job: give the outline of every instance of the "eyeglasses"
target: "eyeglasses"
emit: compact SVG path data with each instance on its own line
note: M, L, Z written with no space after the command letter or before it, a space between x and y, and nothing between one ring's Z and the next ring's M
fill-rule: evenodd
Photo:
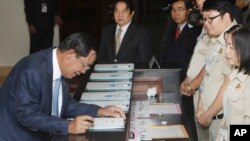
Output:
M85 63L80 59L79 59L85 70L88 70L92 67L86 63Z
M205 23L206 21L210 24L212 24L214 19L215 19L220 16L224 14L225 13L220 13L219 15L212 17L202 18L202 22Z
M171 13L178 13L183 11L187 9L182 8L178 8L176 9L171 9Z
M91 67L91 66L85 63L82 64L84 64L84 68L85 70L89 70Z

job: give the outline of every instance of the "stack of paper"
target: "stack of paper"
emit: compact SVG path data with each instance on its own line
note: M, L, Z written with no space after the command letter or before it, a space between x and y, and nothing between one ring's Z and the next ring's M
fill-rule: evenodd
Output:
M130 91L132 87L132 82L130 81L124 81L120 82L88 82L86 88L87 91L115 91L128 90Z
M93 104L97 105L101 107L107 107L113 105L114 105L121 108L123 111L128 112L130 103L130 101L125 101L127 100L123 101L106 101L94 100L96 101L92 100L90 101L81 101L81 102L89 104Z
M81 97L81 101L85 101L98 100L111 100L109 101L117 100L115 101L125 100L129 101L130 100L131 92L129 91L114 91L112 92L83 92Z
M92 73L90 77L90 80L93 81L118 81L127 80L131 80L133 75L133 73L131 72L115 72L117 73L112 72L110 73Z
M112 71L110 72L117 71L133 71L134 69L134 64L130 63L126 63L128 64L96 64L94 68L94 71L99 72L105 72L110 71L108 72Z

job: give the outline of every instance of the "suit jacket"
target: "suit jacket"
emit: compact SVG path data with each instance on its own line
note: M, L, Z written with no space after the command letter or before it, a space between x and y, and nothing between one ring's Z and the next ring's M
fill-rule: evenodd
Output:
M58 15L58 0L24 0L25 8L25 10L26 20L29 25L34 25L37 29L37 30L41 31L46 28L49 28L54 27L54 17L57 13ZM42 13L41 9L42 7L41 5L46 2L47 8L47 13Z
M64 135L68 133L68 126L69 122L64 118L76 117L74 116L85 114L95 117L99 108L98 106L94 105L79 103L72 99L69 93L68 85L63 78L62 81L62 89L63 97L61 113L60 118L51 115L52 95L52 78L53 73L52 60L52 49L48 49L33 54L24 58L15 65L4 83L1 88L0 93L0 141L41 141L48 140L50 134L59 134Z
M200 33L201 29L201 27L189 27L188 24L185 25L180 34L178 39L176 41L175 37L177 25L175 24L169 24L166 31L163 36L160 46L160 62L163 68L178 68L182 69L181 74L181 80L185 78L187 69L195 46L197 41L197 38Z
M125 34L121 43L120 48L117 54L117 56L115 52L115 40L116 24L112 24L105 27L104 28L102 32L101 38L101 42L99 47L98 58L98 63L135 63L136 68L137 67L148 67L148 64L152 56L152 41L151 36L148 30L145 28L134 22L131 22Z

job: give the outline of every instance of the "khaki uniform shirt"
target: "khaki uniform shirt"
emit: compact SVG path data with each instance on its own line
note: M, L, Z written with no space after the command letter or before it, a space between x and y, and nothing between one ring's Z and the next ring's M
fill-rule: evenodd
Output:
M242 72L238 73L238 70L234 70L231 74L229 78L230 78L230 82L226 90L225 90L223 103L224 115L224 120L225 120L227 124L250 124L250 76L248 75L243 74Z
M206 36L206 32L205 31L203 27L201 34L197 39L197 43L194 49L194 51L192 57L190 61L188 70L187 71L187 77L188 81L192 81L199 73L205 64L206 55L208 50L205 45L206 40L209 40L209 38L210 37ZM197 109L197 105L199 97L199 91L197 90L194 95L193 97L194 99L194 104L195 112Z
M217 37L213 37L208 40L204 43L208 49L206 57L206 63L205 67L206 69L206 73L204 77L204 79L200 87L201 98L201 102L204 110L207 110L209 107L213 102L216 97L221 86L224 80L225 75L229 75L230 74L232 70L230 64L226 61L225 57L225 53L226 43L224 37L224 33L226 31L234 25L237 24L235 20L225 31ZM222 109L219 113L219 114L222 113Z
M208 49L205 46L204 42L210 38L207 35L206 37L206 33L204 29L205 28L203 28L201 33L197 40L197 43L194 49L194 51L192 57L190 61L189 66L187 73L187 76L189 80L193 80L199 73L202 68L205 64L205 60Z

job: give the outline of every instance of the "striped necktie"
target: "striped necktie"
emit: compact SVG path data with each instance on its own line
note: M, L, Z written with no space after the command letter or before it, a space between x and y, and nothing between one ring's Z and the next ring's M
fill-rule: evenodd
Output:
M119 28L117 33L115 37L115 49L116 55L118 53L120 46L121 42L120 37L121 39L121 34L122 30L123 29Z

